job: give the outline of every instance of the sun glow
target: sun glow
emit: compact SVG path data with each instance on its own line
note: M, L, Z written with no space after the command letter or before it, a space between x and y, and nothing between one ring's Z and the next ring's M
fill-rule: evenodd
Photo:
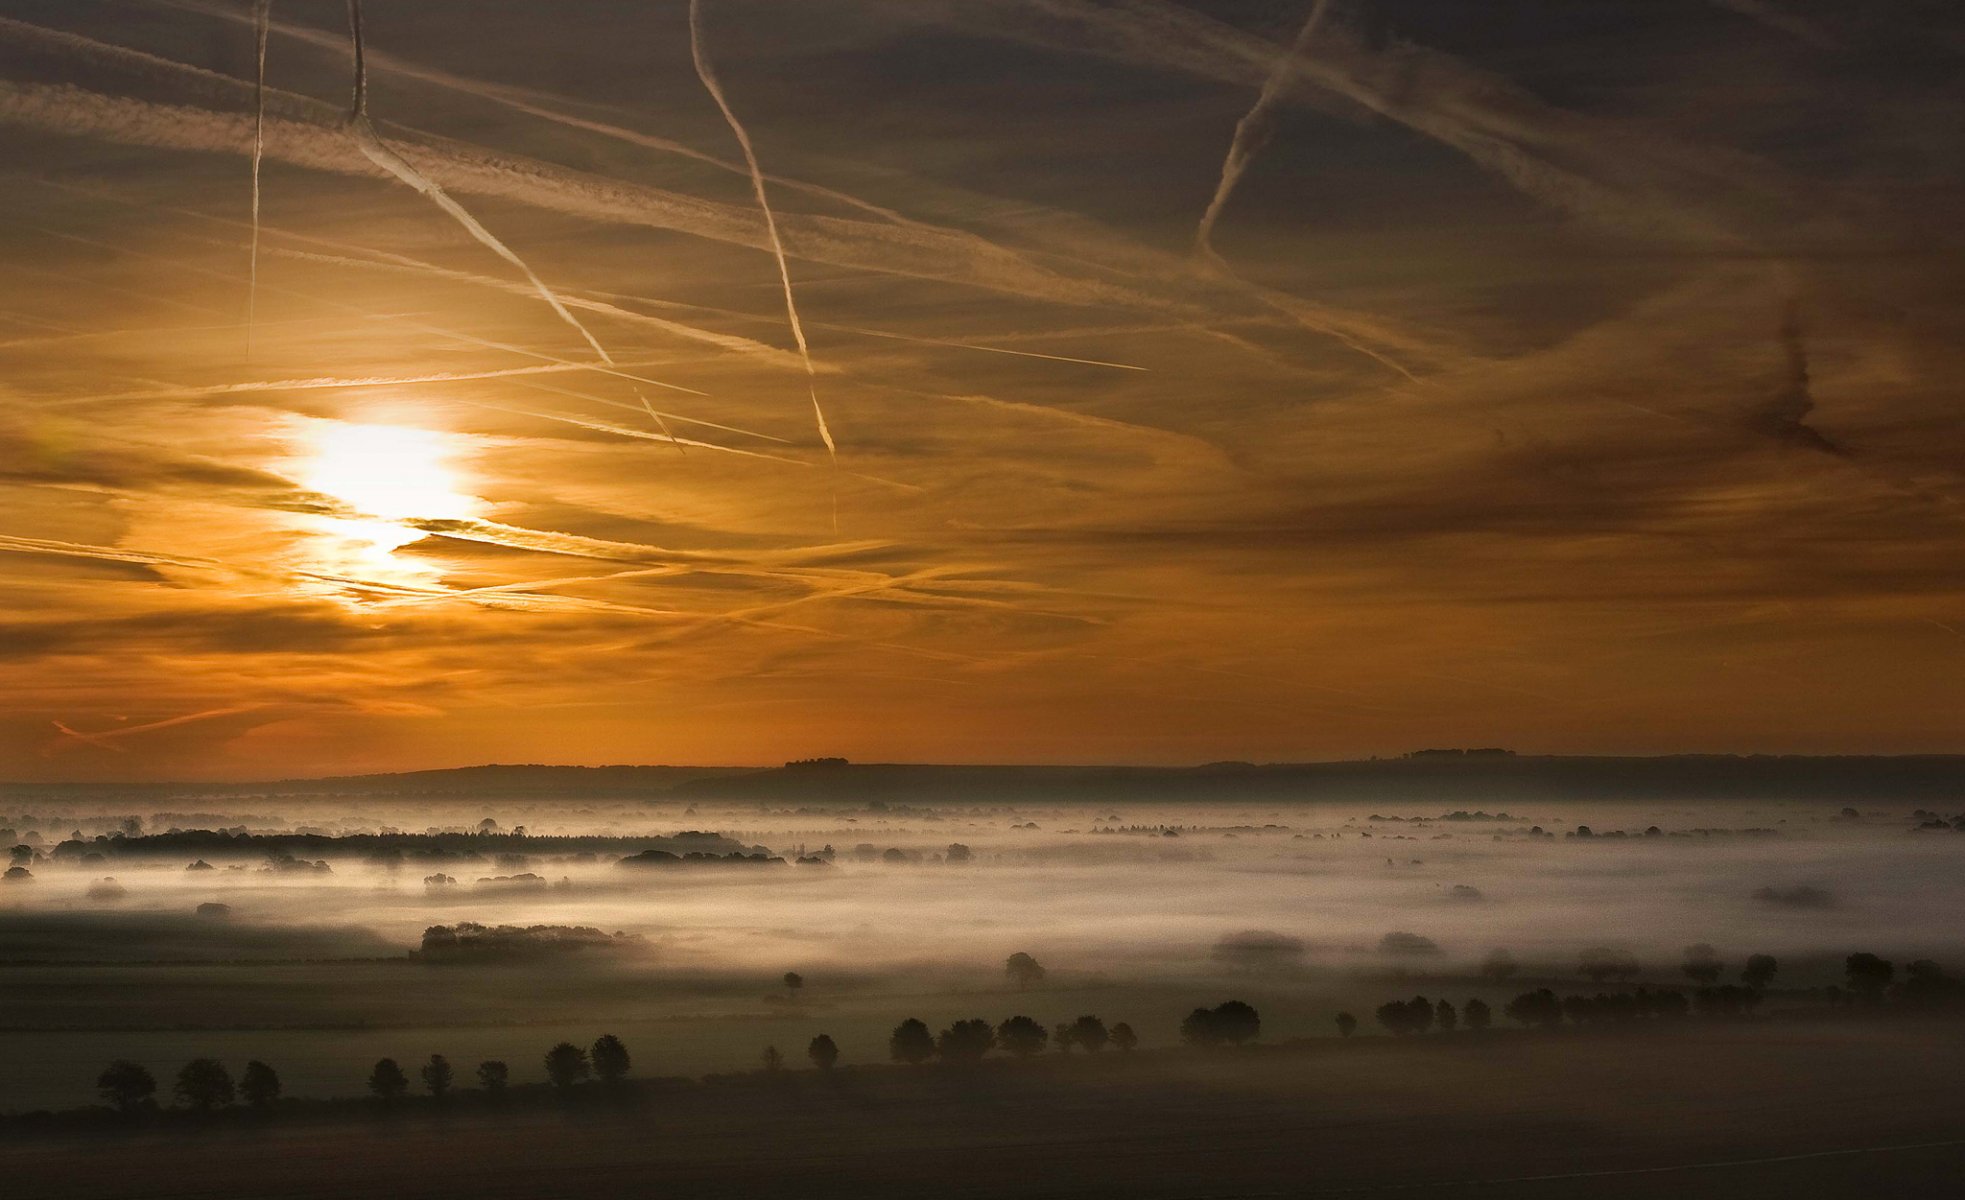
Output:
M454 439L441 432L406 426L322 421L310 422L300 438L305 450L298 478L302 485L347 507L349 514L318 518L319 526L336 544L329 552L337 569L381 573L393 579L429 576L431 567L400 560L393 552L427 535L411 522L424 519L460 519L478 516L482 506L476 498L462 492L451 461L455 456Z

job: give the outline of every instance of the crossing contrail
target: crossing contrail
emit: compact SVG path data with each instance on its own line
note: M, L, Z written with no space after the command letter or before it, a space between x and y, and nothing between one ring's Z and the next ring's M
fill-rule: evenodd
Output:
M689 12L692 59L700 80L719 108L741 147L780 276L790 326L808 378L808 388L818 431L830 457L836 462L836 446L816 393L816 373L796 304L785 251L767 195L764 177L750 139L743 125L728 102L706 53L702 30L700 0L691 0Z

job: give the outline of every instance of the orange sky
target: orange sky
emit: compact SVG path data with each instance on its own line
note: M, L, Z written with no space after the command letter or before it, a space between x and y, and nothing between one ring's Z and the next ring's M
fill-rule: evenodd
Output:
M702 46L765 171L813 364L809 386L739 142L692 66L687 5L368 5L369 106L380 150L348 128L349 62L340 2L274 6L256 291L250 286L253 30L236 3L0 4L0 689L0 778L260 778L502 761L759 763L823 753L868 760L1181 762L1341 757L1462 743L1558 752L1965 750L1958 208L1959 18L1928 15L1916 30L1822 4L1677 3L1617 13L1545 5L1335 4L1300 38L1308 4L1050 0L705 2ZM404 171L442 187L450 211L405 183ZM1196 233L1219 194L1209 249Z

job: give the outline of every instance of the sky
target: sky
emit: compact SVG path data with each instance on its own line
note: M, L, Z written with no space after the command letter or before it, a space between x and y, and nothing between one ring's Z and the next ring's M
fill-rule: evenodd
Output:
M1556 753L1965 751L1965 436L1960 429L1965 11L1937 0L1648 0L1642 3L1420 0L697 0L644 3L367 0L359 107L344 0L273 0L259 107L252 0L0 0L0 778L268 778L499 762L763 763L820 754L871 760L1177 763L1358 757L1444 744Z

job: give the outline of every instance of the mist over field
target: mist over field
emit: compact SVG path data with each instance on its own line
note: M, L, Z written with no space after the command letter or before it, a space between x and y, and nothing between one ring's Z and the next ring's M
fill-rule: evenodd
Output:
M0 889L0 1052L13 1062L8 1108L83 1103L96 1063L114 1056L165 1063L200 1053L279 1059L291 1095L353 1095L376 1056L508 1057L525 1077L551 1041L615 1031L659 1074L751 1070L766 1043L795 1052L821 1031L836 1038L846 1061L884 1061L887 1031L905 1015L932 1023L1027 1012L1048 1024L1090 1011L1134 1025L1144 1046L1173 1045L1182 1014L1233 996L1259 1005L1270 1039L1333 1036L1332 1016L1417 990L1500 1001L1534 983L1581 986L1584 953L1606 949L1635 960L1645 982L1680 983L1685 946L1712 943L1731 977L1750 952L1779 956L1783 990L1837 983L1844 955L1865 948L1899 959L1965 960L1965 930L1943 916L1965 906L1965 836L1915 805L1748 801L1538 801L1490 810L1441 800L1154 804L1010 803L939 794L908 804L722 804L674 799L290 795L212 798L203 812L21 811L4 814L31 874ZM550 929L455 951L444 940L465 924ZM1044 981L1019 991L1002 967L1019 950L1047 968ZM662 847L712 857L637 866L620 861ZM228 830L218 852L182 831ZM1503 978L1483 970L1497 949L1515 963ZM320 854L272 849L301 834Z

